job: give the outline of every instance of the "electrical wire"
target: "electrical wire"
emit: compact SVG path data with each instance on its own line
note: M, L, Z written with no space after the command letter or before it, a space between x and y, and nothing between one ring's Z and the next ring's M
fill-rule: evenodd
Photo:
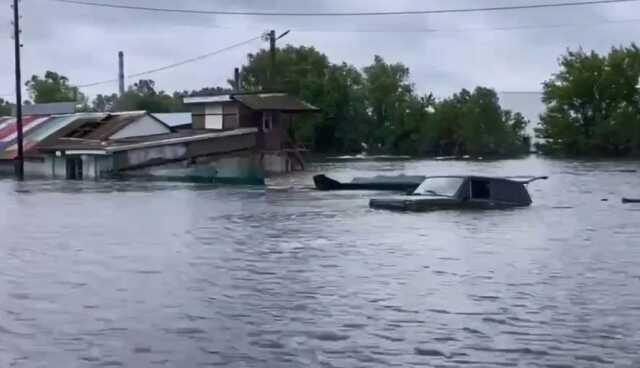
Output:
M127 78L134 78L151 74L175 68L187 64L202 60L247 44L262 38L263 36L261 35L229 46L218 50L201 55L164 66L140 72L127 75ZM75 86L79 88L86 88L111 83L118 82L118 78L89 83L77 85Z
M592 0L569 2L504 6L489 7L467 8L424 10L396 11L354 12L279 12L245 11L203 10L193 9L166 8L106 3L81 0L47 0L55 2L87 6L144 11L179 13L188 14L221 15L247 16L294 17L340 17L373 16L414 15L485 12L552 8L606 4L639 2L640 0Z
M488 27L447 28L428 28L406 29L352 29L348 30L334 29L310 28L293 28L292 30L298 33L312 33L316 32L335 33L459 33L472 32L526 30L545 29L568 28L579 28L596 27L606 25L616 25L636 23L640 22L640 18L632 19L608 20L601 20L589 23L570 23L544 24L534 25L536 24L510 26ZM228 29L237 29L235 28L225 28Z

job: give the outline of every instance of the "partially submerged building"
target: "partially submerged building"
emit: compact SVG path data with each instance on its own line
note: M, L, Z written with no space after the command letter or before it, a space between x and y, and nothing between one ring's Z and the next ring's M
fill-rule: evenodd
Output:
M185 98L184 103L192 107L192 125L194 129L201 129L217 131L231 131L239 129L253 128L257 129L254 153L260 160L260 165L268 175L304 169L304 160L301 153L305 149L295 142L295 138L291 136L290 129L298 116L320 112L318 108L285 93L239 93L235 94Z
M186 125L187 116L163 116L173 119L170 126L161 119L162 115L155 115L144 112L96 113L81 113L25 116L23 122L26 175L80 180L117 176L206 181L221 180L260 182L268 175L303 169L305 164L299 148L287 132L297 115L316 112L318 109L288 95L287 94L239 94L219 96L186 98L184 102L193 107L190 126ZM0 171L11 174L17 152L15 118L0 118Z

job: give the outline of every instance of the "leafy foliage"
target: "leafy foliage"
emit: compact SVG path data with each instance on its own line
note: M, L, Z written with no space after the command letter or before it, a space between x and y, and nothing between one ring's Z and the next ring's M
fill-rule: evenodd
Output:
M460 155L511 155L524 153L528 151L530 142L524 131L529 122L519 113L514 114L510 111L501 109L496 91L478 86L472 93L465 89L451 97L440 102L435 105L435 110L430 123L423 133L424 141L423 145L429 154Z
M185 112L189 110L183 103L183 98L189 96L198 96L228 93L232 90L219 87L209 87L200 89L200 90L176 92L170 95L163 91L156 91L155 82L152 80L140 80L129 87L125 94L121 97L116 94L108 95L98 94L92 103L92 110L99 112L126 111L144 110L152 113L175 112Z
M439 102L430 94L418 94L410 80L410 70L402 63L389 63L379 56L375 56L371 65L359 69L346 63L336 64L330 62L327 56L312 47L295 47L290 45L277 50L275 70L272 70L271 54L265 49L248 56L247 64L242 67L240 84L243 91L264 91L275 90L290 93L322 109L319 117L303 117L288 133L297 140L308 144L317 152L356 153L362 152L413 155L511 155L528 151L529 141L524 132L527 121L519 114L514 114L501 108L496 93L492 90L478 87L472 92L465 90ZM210 87L195 91L177 91L171 94L157 90L154 80L140 80L128 88L124 95L98 95L92 103L92 110L104 112L122 110L145 110L149 112L168 112L189 111L183 103L183 97L231 93L231 88ZM29 85L36 102L42 101L45 96L64 96L76 92L68 84L67 78L48 71L43 81L35 75ZM230 87L235 83L229 80Z
M241 84L245 90L258 91L271 87L300 97L322 109L322 117L313 124L300 124L296 135L301 139L312 144L317 152L360 152L365 148L367 152L416 155L491 154L508 155L528 152L529 139L524 133L527 122L521 114L515 114L501 109L496 92L485 88L478 88L472 93L465 90L449 99L437 102L432 95L418 95L409 81L410 70L401 63L389 64L381 56L375 56L372 64L360 70L348 64L332 64L325 55L312 48L288 46L278 50L275 77L272 83L269 79L271 65L269 52L264 50L248 56L248 63L242 69Z
M117 104L118 109L124 111L129 111L144 110L149 112L162 113L176 111L178 103L174 97L165 93L164 91L156 91L154 80L140 80L132 86L130 86L123 96L118 99Z
M117 110L118 99L119 99L118 95L114 93L115 94L107 95L98 94L95 98L92 103L92 110L98 112L111 112Z
M7 116L11 115L12 111L11 104L7 101L1 98L0 99L0 116Z
M613 47L606 56L602 56L593 51L588 53L581 49L574 51L569 50L560 60L560 71L544 84L544 101L547 109L541 118L541 125L536 134L545 141L539 146L544 152L574 155L628 155L640 153L640 93L638 86L640 75L640 49L633 43L630 47Z
M80 92L78 88L70 85L67 77L52 71L46 71L44 78L34 74L25 84L34 103L74 102L83 104L87 101L85 95Z

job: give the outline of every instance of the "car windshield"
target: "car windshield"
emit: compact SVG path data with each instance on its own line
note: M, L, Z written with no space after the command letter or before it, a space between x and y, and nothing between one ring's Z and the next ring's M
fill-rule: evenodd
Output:
M451 197L455 195L460 185L464 182L464 178L450 177L443 177L441 178L429 178L422 182L422 184L415 190L413 194L420 195L429 195L446 196Z

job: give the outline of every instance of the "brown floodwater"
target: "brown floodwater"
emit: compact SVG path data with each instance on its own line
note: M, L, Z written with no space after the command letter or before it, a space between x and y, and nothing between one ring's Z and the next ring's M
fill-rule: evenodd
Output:
M0 181L0 367L399 367L414 366L437 367L640 367L640 204L622 205L621 197L640 197L640 161L551 161L533 157L522 160L475 162L345 160L313 164L310 172L271 179L269 188L170 183L128 182ZM437 175L449 174L550 175L550 180L531 184L532 207L505 211L449 211L409 214L370 210L367 199L379 194L363 192L317 192L310 189L312 175L320 171L344 180L355 176L399 173Z

